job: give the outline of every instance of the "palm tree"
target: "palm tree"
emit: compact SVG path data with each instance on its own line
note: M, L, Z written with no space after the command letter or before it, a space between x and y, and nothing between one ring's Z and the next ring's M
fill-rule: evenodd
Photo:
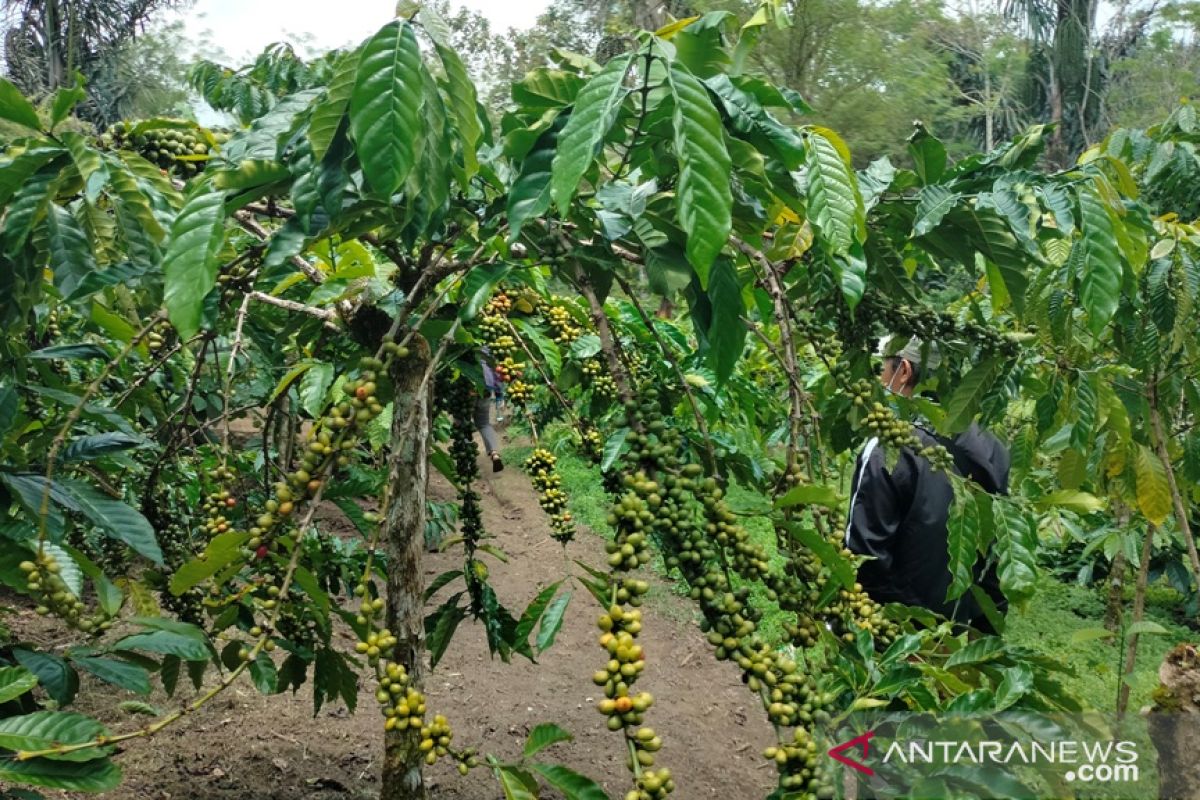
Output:
M162 10L187 6L191 0L0 0L0 28L3 32L4 73L25 93L36 97L42 96L74 81L74 75L77 71L87 80L97 75L103 68L104 63L142 32L153 15ZM92 104L91 116L98 116L98 108L104 104Z

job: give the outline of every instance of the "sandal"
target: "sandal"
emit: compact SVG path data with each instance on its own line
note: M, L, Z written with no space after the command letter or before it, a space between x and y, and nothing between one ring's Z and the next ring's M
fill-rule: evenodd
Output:
M501 471L505 468L499 453L491 453L490 457L492 461L492 470L495 474Z

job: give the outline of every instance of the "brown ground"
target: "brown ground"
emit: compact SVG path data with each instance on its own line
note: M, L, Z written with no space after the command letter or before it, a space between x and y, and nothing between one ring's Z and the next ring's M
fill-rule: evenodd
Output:
M232 687L199 712L148 740L134 740L117 759L126 772L123 786L102 798L141 800L345 800L378 796L382 722L369 691L362 695L359 713L351 716L341 704L327 705L314 719L308 684L296 695L261 696L247 680ZM599 608L586 590L576 584L565 622L554 646L534 665L518 657L511 665L489 657L482 629L465 621L427 685L429 711L446 715L454 728L456 746L472 744L506 761L518 758L526 733L539 722L554 721L577 737L543 752L544 760L563 763L598 780L614 800L621 799L630 786L619 735L609 732L593 706L599 696L589 677L605 662L594 623ZM677 783L676 798L760 798L769 793L775 772L759 754L773 734L731 665L715 661L692 619L688 602L665 591L652 591L642 635L649 667L637 686L658 698L646 720L665 740L657 766L670 766ZM565 554L549 537L547 524L525 475L514 464L495 476L480 460L486 474L482 487L485 526L510 558L509 564L492 563L491 579L503 603L519 611L541 588L571 572L573 558L603 564L602 540L584 530ZM479 800L503 797L499 786L487 770L477 769L464 779L444 762L426 771L432 797ZM77 707L110 722L114 732L138 724L113 707L126 698L102 685L86 685ZM459 565L458 550L429 556L426 579ZM438 477L430 491L443 500L452 490ZM171 708L171 701L159 694L148 699L161 708Z

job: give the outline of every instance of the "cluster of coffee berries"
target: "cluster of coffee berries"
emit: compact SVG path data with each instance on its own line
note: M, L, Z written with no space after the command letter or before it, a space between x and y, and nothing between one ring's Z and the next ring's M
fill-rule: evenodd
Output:
M551 298L550 300L541 304L539 310L544 319L551 330L551 337L555 343L561 346L571 345L581 334L582 330L573 323L571 315L560 303L565 302L560 298Z
M764 750L763 757L774 762L781 775L780 786L788 795L807 800L826 800L835 796L832 778L827 769L822 768L821 753L817 743L805 727L796 727L792 741L769 747Z
M503 316L507 316L511 310L513 305L511 298L503 290L493 295L483 310L489 315Z
M1017 340L1003 333L974 322L961 322L949 313L930 308L894 304L888 299L869 292L863 299L860 308L872 319L882 324L885 329L899 335L915 336L924 342L949 341L963 342L986 353L997 353L1011 358L1019 354L1020 346Z
M532 399L533 393L533 386L520 379L515 379L506 388L505 395L508 400L517 405L524 406Z
M494 369L497 378L504 383L508 383L519 380L523 377L526 363L517 361L509 355L495 364Z
M481 318L479 324L479 331L480 337L488 348L488 352L495 363L501 362L516 355L517 342L511 333L508 321L503 315L495 314L484 314Z
M164 170L174 170L185 178L197 174L202 170L210 152L208 141L196 131L159 128L137 131L137 123L120 121L115 123L99 137L99 144L105 148L134 150L148 160ZM219 144L228 140L228 133L212 132L213 140Z
M146 339L146 345L150 353L157 353L162 349L172 334L173 329L168 320L162 320L155 325L147 334Z
M617 395L617 387L613 378L605 369L599 358L591 358L584 361L580 367L586 382L591 388L595 396L606 399L614 399Z
M643 471L632 475L626 475L623 481L628 491L614 503L607 517L608 524L615 530L614 540L606 544L609 566L615 570L631 570L650 563L649 534L656 517L653 510L661 500L657 493L657 484L647 478Z
M530 476L533 486L538 492L538 500L541 507L550 518L553 538L565 544L573 539L575 531L572 514L567 508L568 497L561 489L562 480L556 469L557 459L551 452L539 447L528 457L523 466Z
M604 440L599 431L584 420L581 424L583 429L576 433L576 444L584 455L595 463L599 463L602 457Z
M206 515L204 530L210 538L217 535L225 533L233 529L234 525L231 519L226 515L233 512L237 505L237 501L228 488L220 488L208 493L202 507ZM234 479L234 473L226 467L217 467L209 472L209 478L227 484Z
M90 619L84 616L85 606L68 586L61 576L62 568L55 556L45 550L39 550L34 561L22 561L18 568L25 574L27 591L37 604L35 611L40 615L55 615L69 625L86 633L99 632L109 629L113 623L105 618Z

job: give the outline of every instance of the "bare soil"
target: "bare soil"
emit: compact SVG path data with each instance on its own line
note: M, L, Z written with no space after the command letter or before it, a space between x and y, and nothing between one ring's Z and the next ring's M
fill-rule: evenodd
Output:
M314 718L308 684L296 694L261 696L248 681L235 685L200 710L152 738L132 740L116 759L126 774L121 788L100 796L111 800L344 800L378 797L382 720L368 688L355 715L339 704L328 705ZM526 734L540 722L556 722L576 737L543 752L543 760L564 764L595 779L617 800L631 787L620 735L609 732L594 707L600 696L590 677L606 661L594 622L600 607L577 583L556 644L535 665L518 656L509 665L489 656L481 627L465 622L426 686L429 713L442 713L452 722L456 746L474 746L507 762L519 758ZM673 770L679 798L761 798L770 792L775 771L760 754L774 734L732 665L715 661L694 620L690 603L664 590L660 579L646 575L658 584L645 608L642 638L649 663L638 686L658 698L645 720L665 741L657 763ZM514 463L496 475L481 457L483 509L486 528L511 560L491 563L491 580L502 602L518 612L542 587L580 570L571 559L603 565L602 538L584 530L565 551L550 538L548 525L526 476ZM502 790L488 770L480 768L463 778L448 763L426 770L432 797L465 800L502 798ZM107 686L86 683L76 708L104 719L115 733L140 723L115 708L126 696ZM461 565L455 547L448 553L429 553L425 580ZM436 498L451 499L454 492L439 476L429 489ZM40 620L24 612L14 627L30 636ZM344 523L331 506L321 525L330 530ZM148 701L165 710L176 702L156 693ZM85 796L49 792L59 798Z

